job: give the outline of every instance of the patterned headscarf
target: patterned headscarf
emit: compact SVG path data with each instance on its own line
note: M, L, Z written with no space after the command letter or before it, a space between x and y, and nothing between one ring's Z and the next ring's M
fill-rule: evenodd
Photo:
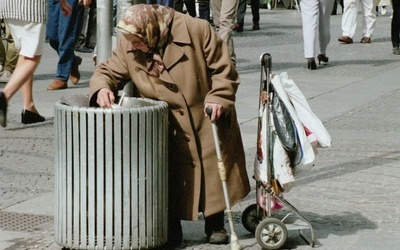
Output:
M175 11L171 8L159 5L135 4L126 10L123 16L116 26L125 34L132 34L139 37L148 47L150 51L149 52L152 56L148 62L148 71L157 76L165 69L161 57L163 50L163 48L168 38L169 26L174 16Z

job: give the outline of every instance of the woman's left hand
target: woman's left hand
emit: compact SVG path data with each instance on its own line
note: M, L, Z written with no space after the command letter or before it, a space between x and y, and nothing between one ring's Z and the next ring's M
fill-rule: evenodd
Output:
M221 116L223 113L223 106L219 104L215 103L206 103L205 106L204 113L207 118L208 115L206 111L207 108L210 107L212 108L212 113L210 117L210 120L213 121L218 120Z

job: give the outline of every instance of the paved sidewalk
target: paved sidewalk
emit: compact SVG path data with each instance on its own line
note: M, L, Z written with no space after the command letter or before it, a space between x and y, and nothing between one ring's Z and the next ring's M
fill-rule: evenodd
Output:
M272 55L273 73L287 72L306 96L312 109L323 122L334 140L331 149L320 149L316 160L310 169L298 169L295 186L283 196L298 209L313 225L316 241L315 248L333 250L339 249L370 250L381 249L388 250L397 249L400 244L400 115L400 57L392 54L390 38L390 23L391 7L385 16L379 15L371 45L356 43L361 37L361 16L358 17L358 25L354 44L344 45L337 42L340 33L341 12L331 18L331 42L328 48L329 64L319 66L315 71L308 70L303 55L300 13L295 10L280 9L274 10L261 9L261 31L251 31L251 13L249 7L245 19L245 32L235 34L234 40L237 56L237 64L242 83L237 94L237 106L247 158L248 173L252 175L256 141L257 116L260 73L260 54L267 52ZM46 118L46 123L26 126L19 123L22 104L19 93L11 100L8 118L9 122L6 129L0 128L0 250L45 249L63 249L54 240L54 105L62 96L88 92L88 83L94 67L90 54L76 53L84 58L81 68L82 78L78 85L69 84L69 89L57 91L47 91L46 87L53 78L57 54L47 45L46 50L35 77L34 94L38 109ZM229 249L229 246L214 246L206 244L203 230L204 220L192 222L183 222L184 240L180 249ZM236 232L244 249L261 249L253 235L246 231L241 222L241 214L246 207L255 203L254 181L251 181L254 190L241 203L233 207ZM297 231L290 231L284 249L313 249L299 235Z

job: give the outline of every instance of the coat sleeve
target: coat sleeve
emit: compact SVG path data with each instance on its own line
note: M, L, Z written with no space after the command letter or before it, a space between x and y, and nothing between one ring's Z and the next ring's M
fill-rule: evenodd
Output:
M210 72L210 90L205 99L205 103L208 102L221 104L227 113L231 111L234 105L236 92L240 82L238 74L228 52L228 48L226 44L209 24L204 26L203 35L203 49L208 69Z
M118 40L117 48L116 46L111 57L103 62L98 66L90 80L90 89L89 98L91 106L97 106L96 101L97 97L97 93L100 89L104 88L108 88L112 90L116 95L119 90L123 88L125 84L131 80L130 78L127 61L127 41L120 36Z

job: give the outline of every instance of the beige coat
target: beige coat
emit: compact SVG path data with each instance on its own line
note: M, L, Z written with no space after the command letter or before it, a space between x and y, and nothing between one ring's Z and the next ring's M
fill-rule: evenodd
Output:
M163 60L166 70L158 77L149 75L145 66L144 57L133 52L130 42L121 36L111 58L99 65L90 82L90 99L92 104L96 102L96 92L102 88L110 88L116 93L122 86L117 83L132 79L141 97L167 101L170 110L169 121L169 154L170 202L169 206L172 216L178 216L182 219L196 220L200 211L206 216L225 210L225 204L222 187L217 168L217 159L210 121L204 114L203 110L205 102L220 103L224 109L224 114L217 122L221 148L225 165L227 169L227 182L231 205L238 202L248 194L250 187L245 165L245 157L234 105L236 92L239 82L238 74L231 62L226 44L219 38L207 21L193 18L176 12L172 23L171 34L163 56Z

